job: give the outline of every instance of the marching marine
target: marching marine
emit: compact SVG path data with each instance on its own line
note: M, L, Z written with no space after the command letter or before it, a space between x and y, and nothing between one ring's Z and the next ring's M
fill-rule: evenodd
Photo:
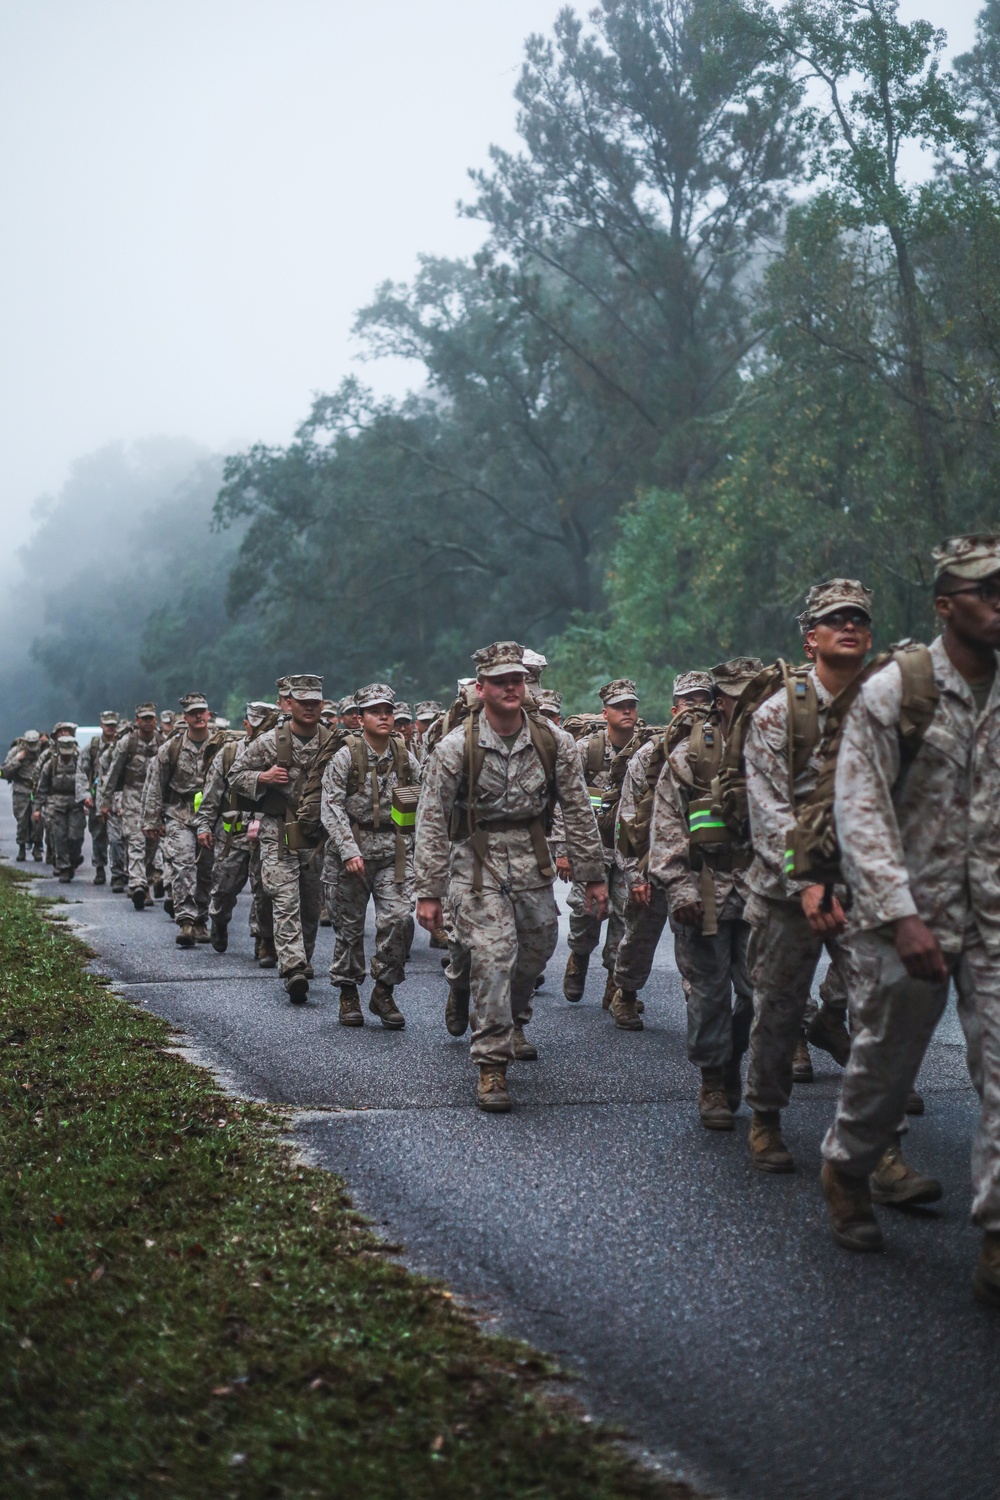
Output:
M160 746L147 783L143 813L146 835L154 840L163 837L165 861L170 867L172 912L179 929L174 942L185 948L209 941L207 919L212 869L212 849L198 843L196 821L210 760L221 742L210 730L210 712L204 694L193 692L180 698L185 728Z
M29 729L15 741L8 753L0 770L0 775L11 784L13 813L16 821L17 862L25 862L27 845L31 843L33 861L41 862L43 855L44 832L40 821L32 822L32 791L42 750L42 737L36 729Z
M245 704L244 737L229 736L215 755L210 765L196 821L198 842L213 849L213 867L209 909L211 947L221 954L228 950L228 928L239 896L249 881L253 892L249 927L255 942L255 956L259 957L262 941L273 946L273 926L271 901L253 878L253 853L257 842L249 838L249 826L254 810L253 804L232 794L230 784L234 763L241 749L248 744L276 712L275 705L257 701Z
M62 722L53 729L55 744L41 765L34 791L33 819L40 823L43 819L52 847L52 861L60 883L69 883L83 860L82 850L86 823L82 799L76 797L76 777L79 748L76 738L76 724Z
M109 763L99 782L99 806L108 817L114 816L115 801L119 796L129 896L137 912L152 904L149 892L150 884L155 881L156 842L146 831L143 816L143 797L149 771L155 761L162 739L157 723L156 703L146 702L135 707L135 728L130 728L118 738L111 753Z
M387 1029L402 1029L406 1023L394 996L395 986L404 981L406 956L413 938L413 833L421 768L399 734L394 733L394 694L388 685L376 683L361 689L356 696L364 727L333 755L324 771L321 820L327 833L332 870L333 905L330 912L337 940L329 980L340 989L340 1024L351 1027L363 1024L358 987L365 978L364 927L369 899L375 904L376 933L370 971L374 984L368 1007Z
M122 847L120 824L115 828L115 812L104 813L98 798L98 784L101 772L100 760L103 754L114 746L119 728L119 715L114 710L105 710L100 715L101 733L90 740L80 753L77 764L77 798L84 804L92 846L92 863L95 870L94 885L105 885L111 832L114 827L118 836L111 851L112 875L112 890L119 891L124 888L124 852Z
M575 879L583 886L585 913L600 920L607 911L605 861L577 751L569 737L523 710L526 674L522 648L515 642L499 642L476 652L478 708L440 741L426 767L418 812L415 859L418 921L427 930L441 929L446 901L458 945L469 955L471 1054L479 1069L477 1103L485 1112L506 1112L511 1108L505 1073L531 1016L535 982L555 948L559 929L553 890L554 871L546 839L555 805L563 809L567 856Z

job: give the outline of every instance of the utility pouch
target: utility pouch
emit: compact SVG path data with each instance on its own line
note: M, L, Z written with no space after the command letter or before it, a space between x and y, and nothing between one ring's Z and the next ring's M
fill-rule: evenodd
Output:
M393 825L397 830L406 831L414 829L419 798L418 788L396 785L393 789L391 799L391 817Z
M296 821L285 823L285 843L288 850L294 852L315 849L321 840L311 835Z
M731 843L732 835L725 821L720 815L711 798L704 798L690 801L689 810L689 835L691 846Z

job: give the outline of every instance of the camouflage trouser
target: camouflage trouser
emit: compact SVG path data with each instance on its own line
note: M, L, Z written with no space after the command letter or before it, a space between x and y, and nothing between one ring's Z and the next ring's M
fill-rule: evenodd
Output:
M873 1170L897 1129L929 1042L948 1000L949 983L914 979L907 974L891 940L868 931L850 938L852 1043L834 1121L823 1143L823 1156L850 1174L863 1177ZM1000 1232L1000 959L988 955L976 930L972 931L961 954L945 954L957 992L959 1017L965 1034L969 1074L980 1099L980 1115L972 1149L973 1219L982 1229Z
M401 885L394 882L394 862L382 863L366 860L364 876L354 875L339 867L333 883L333 906L330 913L336 937L334 958L330 970L331 984L360 984L365 976L364 927L369 898L374 902L376 923L375 944L370 967L371 978L393 986L404 981L406 956L413 937L414 883L411 839L407 841L406 881Z
M603 966L610 971L614 970L616 952L624 932L625 910L629 889L622 870L616 865L612 865L607 873L609 893L609 910L605 940L602 955ZM570 913L568 945L572 953L588 956L599 946L602 922L595 916L584 913L585 885L581 882L574 882L567 903Z
M832 1016L837 1017L845 1021L848 1007L848 989L842 970L843 955L839 950L831 951L829 967L819 987L819 1000L810 993L804 1017L804 1025L808 1025L816 1016L821 1006Z
M147 839L143 828L142 809L142 787L124 787L121 794L122 823L129 893L140 890L147 890L153 878L154 859L159 853L159 841Z
M469 954L471 1057L476 1064L505 1064L513 1059L513 1026L526 1026L531 1021L534 983L555 950L558 934L558 914L551 885L505 895L496 890L473 891L465 886L451 886L449 904L458 954Z
M32 802L30 789L15 783L12 787L12 807L17 826L16 840L19 846L32 844L40 848L44 841L44 830L41 822L32 824Z
M172 872L171 895L173 900L175 921L203 922L207 918L212 876L213 850L197 844L195 827L173 818L168 810L166 817L166 830L163 838L165 862L169 862Z
M231 838L224 835L217 840L209 905L209 916L226 924L231 920L238 897L248 883L250 871L250 842L244 837Z
M274 941L273 908L271 898L264 889L262 876L259 840L250 840L249 879L252 896L249 924L251 935L265 940L273 945Z
M659 886L653 884L651 900L649 906L640 906L630 903L626 904L623 935L618 945L614 967L615 983L620 989L637 992L647 983L652 967L656 950L668 918L668 902L666 892Z
M735 1055L741 1057L746 1050L753 1012L753 992L747 965L750 928L746 920L718 920L718 932L713 936L704 936L698 927L673 924L676 963L680 973L687 981L687 1044L689 1061L701 1068L721 1068Z
M109 834L106 821L94 810L87 813L87 826L91 836L91 847L92 865L95 869L106 867L108 860Z
M52 864L58 874L71 873L82 863L82 854L86 820L83 804L59 805L50 800L45 807L45 823L53 851Z
M774 1111L786 1107L791 1096L793 1059L824 940L812 932L798 902L773 900L751 894L744 916L753 928L748 959L753 986L754 1017L751 1031L746 1096L748 1104L757 1111ZM841 938L827 939L827 946L839 963L848 961Z
M273 915L273 937L282 976L304 968L311 959L317 936L321 895L320 866L318 852L309 850L293 851L285 846L283 821L266 817L261 822L259 841L263 888L271 899Z
M125 879L127 869L123 822L121 814L113 811L107 815L105 824L107 835L112 880Z

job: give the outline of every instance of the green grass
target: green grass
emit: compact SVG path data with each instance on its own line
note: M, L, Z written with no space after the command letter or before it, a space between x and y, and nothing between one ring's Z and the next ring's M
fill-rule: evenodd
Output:
M582 1422L572 1401L551 1396L554 1369L526 1346L483 1335L445 1289L402 1269L354 1212L337 1177L300 1165L276 1134L280 1116L219 1092L210 1075L167 1051L169 1030L85 973L83 949L0 869L0 1361L0 1495L14 1497L282 1497L546 1497L679 1496L687 1492L638 1469L604 1429Z

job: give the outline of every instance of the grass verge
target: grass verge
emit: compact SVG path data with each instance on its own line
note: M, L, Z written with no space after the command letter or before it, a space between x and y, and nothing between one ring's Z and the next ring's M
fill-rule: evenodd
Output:
M416 1277L394 1262L353 1210L337 1177L299 1165L275 1134L276 1114L223 1094L206 1073L167 1051L169 1030L84 972L84 950L0 867L0 1193L0 1494L106 1500L134 1497L408 1497L679 1497L689 1492L639 1470L601 1428L586 1423L546 1391L555 1371L526 1346L484 1336L442 1287Z

